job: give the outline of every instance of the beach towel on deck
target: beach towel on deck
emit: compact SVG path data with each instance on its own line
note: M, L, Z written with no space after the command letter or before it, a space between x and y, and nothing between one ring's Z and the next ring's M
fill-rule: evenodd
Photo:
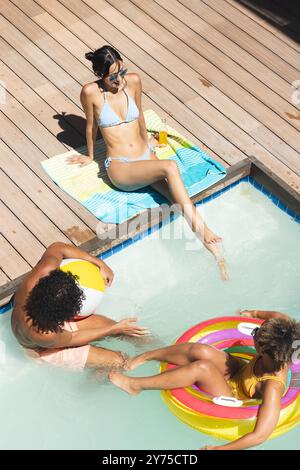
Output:
M85 207L104 223L121 223L127 220L148 208L154 208L166 200L150 187L146 187L133 192L127 192L121 191L112 186L109 181L105 182L99 173L98 159L105 156L103 148L98 143L95 154L95 161L81 169L78 165L70 165L66 162L67 158L78 153L86 154L86 147L55 156L42 162L42 167L53 181L62 189ZM173 159L177 164L189 195L192 196L225 177L226 171L222 165L214 160L204 151L195 145L168 125L168 145L163 148L157 148L156 152L159 159ZM146 110L144 114L148 132L159 130L161 119L153 110ZM102 158L101 165L104 166Z

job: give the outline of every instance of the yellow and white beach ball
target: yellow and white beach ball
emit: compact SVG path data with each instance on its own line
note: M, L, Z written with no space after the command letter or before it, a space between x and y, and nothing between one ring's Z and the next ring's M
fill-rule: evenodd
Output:
M70 272L74 275L78 276L78 282L79 286L83 291L85 295L85 300L83 300L83 304L79 315L83 316L95 313L95 311L102 300L105 289L105 283L98 267L95 265L87 261L79 259L64 259L60 265L60 269L65 272Z

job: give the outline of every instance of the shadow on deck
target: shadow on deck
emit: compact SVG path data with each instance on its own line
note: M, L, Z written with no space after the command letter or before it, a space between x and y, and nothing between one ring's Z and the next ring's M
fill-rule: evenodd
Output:
M300 43L300 4L299 0L237 0L237 2L245 6L277 28L296 42Z

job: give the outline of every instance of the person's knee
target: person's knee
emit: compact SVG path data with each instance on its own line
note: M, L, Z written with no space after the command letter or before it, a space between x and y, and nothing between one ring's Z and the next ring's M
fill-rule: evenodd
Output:
M119 351L115 351L117 352L114 352L113 364L112 365L116 367L124 367L126 363L127 359L127 355L126 354Z
M198 360L192 363L192 364L194 371L196 375L203 374L207 374L211 371L212 365L211 361L207 360Z
M168 178L175 175L179 173L178 167L175 161L173 160L167 160L169 161L165 161L164 164L165 177Z
M95 347L91 346L86 365L89 367L124 367L126 363L127 359L127 355L119 351L114 351Z
M206 360L210 360L211 354L211 352L210 347L204 344L193 343L190 348L189 352L191 360L195 360L199 359Z

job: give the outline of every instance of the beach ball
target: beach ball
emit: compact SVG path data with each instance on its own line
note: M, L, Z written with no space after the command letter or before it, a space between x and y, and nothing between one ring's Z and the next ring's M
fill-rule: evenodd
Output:
M79 259L64 259L60 265L60 269L65 272L70 272L74 275L78 276L78 284L85 294L85 299L83 302L79 315L83 316L95 313L95 311L99 305L103 297L105 289L105 283L98 267L95 265L87 261Z

